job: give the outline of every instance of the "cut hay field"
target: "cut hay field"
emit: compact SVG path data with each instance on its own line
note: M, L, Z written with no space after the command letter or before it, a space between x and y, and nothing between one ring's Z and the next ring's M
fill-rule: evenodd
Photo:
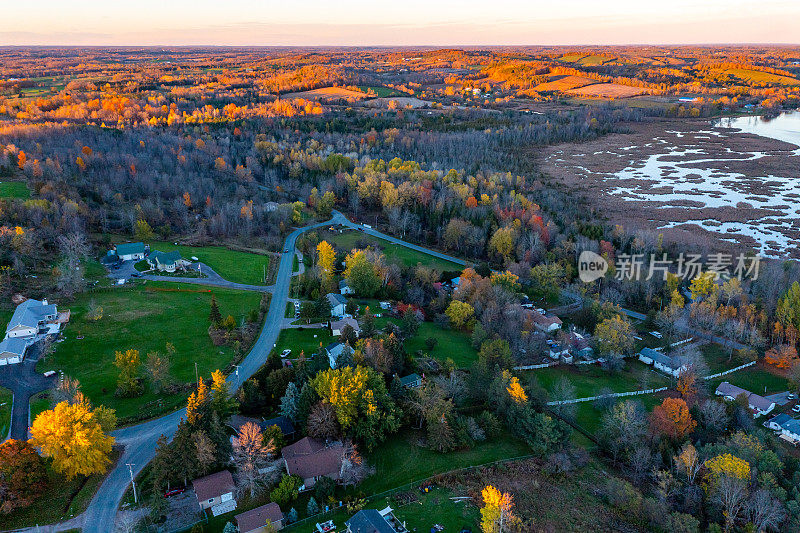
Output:
M0 198L21 199L26 199L30 197L30 191L27 186L26 183L18 181L5 181L0 183Z
M598 83L574 89L567 91L569 94L588 97L615 98L626 98L639 95L643 93L643 89L614 83Z
M731 68L729 69L718 69L718 72L723 72L747 82L752 83L764 83L782 85L800 85L800 81L796 78L751 69L737 68Z
M287 99L297 98L312 99L359 99L370 98L367 94L342 87L327 87L310 90L286 94L282 96Z
M586 77L570 75L559 75L555 76L552 76L548 82L537 85L534 89L539 92L560 91L566 91L596 83L596 81Z

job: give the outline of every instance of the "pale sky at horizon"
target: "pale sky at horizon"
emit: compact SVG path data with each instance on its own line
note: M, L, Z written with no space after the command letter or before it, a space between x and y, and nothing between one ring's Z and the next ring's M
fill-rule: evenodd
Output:
M800 0L659 0L562 0L518 0L452 1L410 0L388 3L363 0L307 0L303 2L236 0L139 0L133 4L93 0L39 0L35 3L16 2L0 9L0 45L217 45L246 46L509 45L768 43L800 44Z

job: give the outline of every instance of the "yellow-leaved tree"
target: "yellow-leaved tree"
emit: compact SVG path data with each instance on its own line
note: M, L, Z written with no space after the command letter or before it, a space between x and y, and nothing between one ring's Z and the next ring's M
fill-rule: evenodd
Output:
M706 461L705 465L709 472L709 481L713 484L723 477L738 479L747 483L750 478L750 464L746 461L729 453L724 453Z
M326 293L333 288L333 279L335 271L336 254L332 246L326 241L321 241L317 246L317 262L323 287L324 287Z
M508 386L506 390L514 401L515 403L519 404L523 404L527 402L528 398L526 393L524 389L521 385L517 377L512 377Z
M489 485L484 488L481 494L484 504L480 511L481 515L481 527L484 533L502 533L512 518L513 500L510 494L501 492L493 486Z
M76 403L61 402L53 409L42 412L36 418L31 426L32 444L40 449L42 454L53 459L53 468L71 479L77 475L87 475L104 472L110 461L109 456L115 439L106 433L111 430L116 418L111 410L105 408L93 409L88 401L81 396Z

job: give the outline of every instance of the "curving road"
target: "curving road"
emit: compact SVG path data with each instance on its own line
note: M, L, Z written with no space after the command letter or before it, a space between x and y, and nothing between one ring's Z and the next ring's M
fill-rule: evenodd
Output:
M108 475L98 490L83 516L83 530L93 532L113 531L116 513L130 482L130 474L126 463L134 463L133 472L136 476L154 456L157 438L162 434L171 439L176 431L179 422L185 415L185 408L157 419L117 430L113 434L119 444L125 445L124 452L114 468ZM282 253L269 310L262 330L254 346L238 367L238 377L235 372L227 377L232 393L263 365L277 339L282 326L289 291L296 240L305 231L333 224L340 224L347 219L337 211L329 221L312 225L295 230L287 237L284 247L289 253Z
M118 444L125 445L123 454L100 487L82 517L83 530L93 532L113 531L116 513L130 482L130 475L126 463L133 463L133 472L136 476L154 456L157 439L162 433L171 439L174 435L181 418L185 416L185 408L157 419L116 430L113 434ZM297 238L303 233L312 229L333 225L342 225L355 229L360 229L369 235L461 265L467 264L463 260L409 243L350 221L340 212L334 210L332 218L327 221L297 229L287 236L272 292L272 298L263 328L255 344L239 366L238 373L234 372L227 379L232 393L264 364L277 339L284 322L285 309L288 298ZM176 278L167 278L173 282Z

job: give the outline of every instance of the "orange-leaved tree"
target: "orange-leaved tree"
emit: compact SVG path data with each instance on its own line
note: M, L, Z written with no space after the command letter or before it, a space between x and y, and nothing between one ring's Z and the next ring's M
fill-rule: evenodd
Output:
M691 416L689 409L685 401L679 398L666 398L662 403L654 408L650 420L652 430L656 433L664 435L673 440L680 440L696 428L696 423Z

